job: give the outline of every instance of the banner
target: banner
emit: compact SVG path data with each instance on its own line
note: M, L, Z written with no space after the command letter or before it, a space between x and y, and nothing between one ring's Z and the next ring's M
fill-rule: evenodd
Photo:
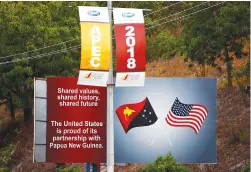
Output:
M170 152L178 163L216 163L216 109L217 87L215 78L153 78L146 78L145 87L114 87L114 145L115 163L149 163L154 161L160 156L164 157Z
M116 78L116 86L144 86L145 78L146 56L146 48L145 29L143 11L139 9L114 8L113 10L115 34L116 42L116 69L117 73Z
M110 53L111 49L110 44L110 28L108 11L108 7L93 7L87 6L89 7L80 6L79 9L80 22L81 32L81 54L80 69L78 81L78 85L102 86L107 86L108 76L109 76L110 58Z
M90 162L99 163L106 163L106 123L107 101L107 91L106 87L89 86L77 85L78 77L51 77L46 80L35 80L35 113L34 150L34 162L68 163L86 163Z

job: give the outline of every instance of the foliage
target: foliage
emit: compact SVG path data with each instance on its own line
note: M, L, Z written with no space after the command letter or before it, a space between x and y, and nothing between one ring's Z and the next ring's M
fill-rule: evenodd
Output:
M248 164L240 171L243 172L250 172L250 164Z
M0 167L3 166L7 165L9 161L10 161L15 150L15 145L10 144L5 147L1 148L0 149Z
M71 166L67 168L60 168L55 171L59 172L80 172L80 167L78 166Z
M7 56L21 52L31 51L31 52L21 54L17 56L11 56L8 58L0 59L0 62L2 62L35 56L40 54L65 49L80 44L80 39L64 43L61 42L69 40L80 36L78 8L77 10L76 6L81 5L95 5L95 2L23 2L0 2L0 16L1 14L0 25L1 32L0 35L1 39L0 46L0 57ZM66 52L35 59L14 63L12 64L0 65L0 99L4 98L8 100L13 99L17 107L31 108L33 103L33 77L39 77L43 78L49 76L69 76L76 75L76 73L73 69L79 68L79 58L80 54L78 50L73 50ZM61 43L59 45L35 51L32 50L57 43ZM69 8L69 6L74 6L74 8ZM26 117L31 114L25 114Z
M24 120L24 116L22 112L21 114L20 114L16 117L16 121L20 121L20 122Z
M239 78L243 76L247 76L249 78L248 81L250 78L250 61L249 61L245 64L246 65L242 67L239 69L240 70L236 72L235 75Z
M243 37L248 36L250 31L249 28L250 22L249 13L250 15L249 3L243 2L227 2L220 7L216 8L212 8L196 14L193 18L189 18L184 25L184 27L181 40L182 40L183 44L182 50L191 60L199 62L201 64L207 64L215 66L215 59L224 57L225 63L227 68L228 80L228 86L232 86L232 60L234 57L238 58L242 58L243 54L242 50L243 46L243 42L237 40ZM235 52L231 57L229 52Z
M234 75L237 83L242 93L246 94L250 96L250 91L249 87L246 87L250 85L250 60L245 64L246 65L242 67L236 72L234 72ZM246 106L249 106L249 102L246 102L244 97L244 99Z
M175 172L190 172L190 169L189 169L184 166L180 164L177 164L175 160L170 153L165 157L161 157L163 156L158 157L156 161L147 165L147 166L140 170L138 171L141 172L166 172L170 171Z
M175 37L171 35L166 32L159 32L161 33L157 34L155 40L151 41L149 41L147 49L148 50L147 55L151 57L167 58L169 59L174 56L178 53L178 49L177 48L179 47Z
M10 172L10 169L6 167L2 167L4 168L0 168L0 172Z

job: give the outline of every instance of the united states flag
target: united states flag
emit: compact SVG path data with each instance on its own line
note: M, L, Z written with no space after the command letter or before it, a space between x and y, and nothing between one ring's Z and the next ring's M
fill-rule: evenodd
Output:
M208 113L208 111L206 107L202 105L198 104L184 104L179 101L178 98L176 98L166 118L165 118L167 123L172 126L177 127L188 127L192 128L195 132L197 135Z

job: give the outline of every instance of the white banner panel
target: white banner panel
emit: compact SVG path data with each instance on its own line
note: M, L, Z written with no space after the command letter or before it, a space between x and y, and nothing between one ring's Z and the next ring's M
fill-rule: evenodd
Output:
M130 23L139 24L143 24L144 22L144 18L142 9L138 9L124 8L114 8L113 11L114 20L114 24L125 24Z
M132 73L124 72L120 72L122 73L117 73L116 78L116 82L115 86L124 87L133 87L144 86L145 80L145 72L130 72Z
M101 7L85 6L79 6L79 12L80 22L94 22L109 23L109 17L108 8L106 7Z
M80 70L79 72L78 83L76 84L80 85L84 85L101 86L107 86L108 76L109 78L109 72L101 71L103 72L99 71L88 71Z

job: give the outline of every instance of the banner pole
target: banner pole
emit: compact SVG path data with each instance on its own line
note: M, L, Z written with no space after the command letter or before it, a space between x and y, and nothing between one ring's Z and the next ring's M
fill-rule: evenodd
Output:
M110 63L109 76L107 88L107 130L107 172L114 172L114 125L113 106L113 57L112 48L113 50L112 43L112 1L107 1L107 5L109 14L110 30L110 45L111 49L110 54Z

